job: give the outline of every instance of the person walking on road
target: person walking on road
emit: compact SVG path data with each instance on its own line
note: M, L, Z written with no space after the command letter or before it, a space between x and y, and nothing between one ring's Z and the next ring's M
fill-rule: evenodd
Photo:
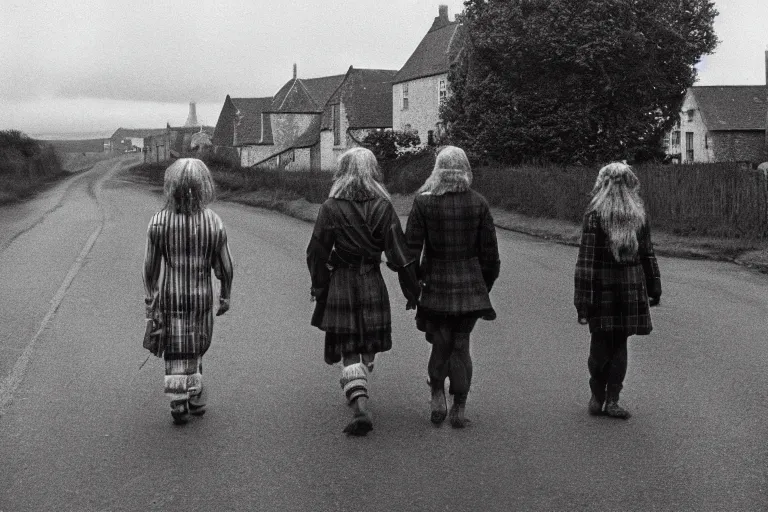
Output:
M165 206L151 218L148 228L144 267L145 300L148 317L152 315L151 304L156 304L163 329L158 356L162 355L165 362L165 392L171 401L171 414L176 424L186 423L191 415L202 415L205 411L202 376L202 358L211 344L213 325L213 302L212 271L221 283L216 317L229 310L233 268L225 227L219 216L206 206L213 200L215 192L213 180L207 166L199 159L185 158L176 161L165 172L164 182Z
M592 194L592 198L583 219L583 229L576 267L574 301L580 325L589 325L591 340L588 360L591 394L588 406L589 414L626 419L630 417L630 412L618 404L628 364L627 341L630 335L648 335L652 330L650 307L659 304L661 293L660 272L653 249L649 224L642 201L638 194L639 181L628 165L616 161L600 169Z
M450 413L450 424L456 428L463 428L470 422L465 417L465 409L473 372L470 350L470 335L478 319L492 320L497 317L488 295L501 270L494 222L488 205L483 196L470 188L472 177L469 161L464 151L458 147L446 146L437 156L434 169L415 197L406 228L406 238L409 249L420 261L418 276L423 285L416 315L417 328L425 334L426 339L431 345L431 354L427 365L431 395L431 421L438 426L448 416L445 392L445 378L450 380L449 393L454 397Z
M341 156L328 199L321 205L307 251L307 261L311 278L311 294L316 306L310 324L325 332L324 360L327 364L344 363L340 383L348 403L353 409L353 419L343 430L350 435L365 435L374 427L367 406L369 395L369 374L372 370L376 353L387 351L392 348L390 306L388 292L380 271L381 253L385 253L388 267L398 272L401 287L410 307L414 307L418 296L418 284L415 273L415 261L409 256L400 222L384 186L378 181L380 174L376 158L369 149L352 148Z

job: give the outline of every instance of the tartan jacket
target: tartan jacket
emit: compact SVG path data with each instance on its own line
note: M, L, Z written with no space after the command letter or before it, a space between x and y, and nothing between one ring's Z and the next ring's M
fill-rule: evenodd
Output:
M407 222L406 239L408 246L414 257L421 257L418 274L423 285L417 315L469 315L492 319L496 316L490 301L489 293L499 274L500 262L495 228L488 204L482 195L467 187L464 191L441 193L423 193L416 196Z
M598 215L594 212L589 212L584 216L582 237L578 253L575 275L575 285L574 302L579 317L589 319L590 332L615 330L624 332L628 335L642 335L651 333L652 327L648 297L659 298L661 294L661 284L659 268L653 249L648 221L636 232L639 245L637 257L634 261L626 263L618 263L611 252L608 236L602 228Z
M402 292L409 303L415 303L418 296L418 284L416 278L415 261L407 250L400 221L390 201L383 198L371 196L360 196L353 199L329 198L321 205L310 242L307 249L307 262L312 284L311 294L317 303L311 322L313 326L337 327L341 324L354 323L360 304L352 304L348 300L337 303L326 304L334 270L354 268L354 272L346 272L337 281L344 287L359 287L367 282L365 275L380 263L382 251L387 256L387 266L398 273ZM375 324L379 327L389 327L389 302L375 305ZM336 290L331 296L354 297L353 291ZM326 316L336 318L335 324L330 326L323 320ZM374 294L375 290L366 290L370 294Z

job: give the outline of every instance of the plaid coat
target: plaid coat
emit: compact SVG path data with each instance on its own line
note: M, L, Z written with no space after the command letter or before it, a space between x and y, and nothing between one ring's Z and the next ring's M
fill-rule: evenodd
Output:
M639 247L636 261L618 264L611 251L607 234L602 229L598 215L593 211L584 216L582 237L578 253L575 275L575 286L574 303L579 317L589 319L590 332L603 331L622 331L628 335L644 335L652 332L652 325L648 297L660 298L661 294L661 283L659 269L653 249L648 221L637 233Z
M338 361L345 353L374 353L389 350L391 346L391 318L388 292L380 270L381 252L385 252L388 266L398 272L403 293L409 301L415 302L418 291L414 260L408 253L399 219L391 203L385 199L376 197L359 201L331 198L321 205L307 252L307 261L312 282L312 294L318 302L310 324L326 332L325 360L330 364Z
M496 315L489 297L489 292L499 274L500 264L495 228L488 204L482 195L468 188L463 191L438 194L424 193L416 196L407 222L406 239L409 248L416 257L422 256L419 268L419 278L422 282L422 289L416 318L455 316L472 316L494 319Z

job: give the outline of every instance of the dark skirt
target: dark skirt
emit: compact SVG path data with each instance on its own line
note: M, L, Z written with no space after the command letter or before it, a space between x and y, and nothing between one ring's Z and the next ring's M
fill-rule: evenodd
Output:
M433 334L441 329L441 327L448 327L453 333L463 333L470 334L479 318L483 318L481 314L449 315L429 314L425 314L424 311L418 310L416 317L416 323L417 329L425 333L426 340L431 344Z
M391 316L388 292L378 265L366 265L362 268L339 268L333 271L330 279L326 301L319 327L326 332L325 340L324 359L329 365L340 361L344 355L384 352L391 349Z

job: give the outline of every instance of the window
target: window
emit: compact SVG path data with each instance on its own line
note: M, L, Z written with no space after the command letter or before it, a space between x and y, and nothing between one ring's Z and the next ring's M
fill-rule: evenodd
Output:
M444 80L440 80L439 83L439 105L442 106L446 100L446 93L447 95L446 86L446 81Z
M706 132L704 138L704 143L705 149L709 149L708 139L708 135Z
M686 162L694 162L693 133L693 132L686 132Z
M690 109L686 111L687 115L687 120L688 122L692 122L694 118L694 109Z
M662 143L664 151L668 152L670 148L671 137L671 133L669 133L664 135Z
M408 99L409 101L408 94L408 83L403 83L402 86L402 110L407 110L408 108Z
M332 125L333 129L334 145L338 147L341 143L340 136L340 112L339 105L332 105Z
M681 133L678 129L672 132L671 146L680 146L681 138Z

